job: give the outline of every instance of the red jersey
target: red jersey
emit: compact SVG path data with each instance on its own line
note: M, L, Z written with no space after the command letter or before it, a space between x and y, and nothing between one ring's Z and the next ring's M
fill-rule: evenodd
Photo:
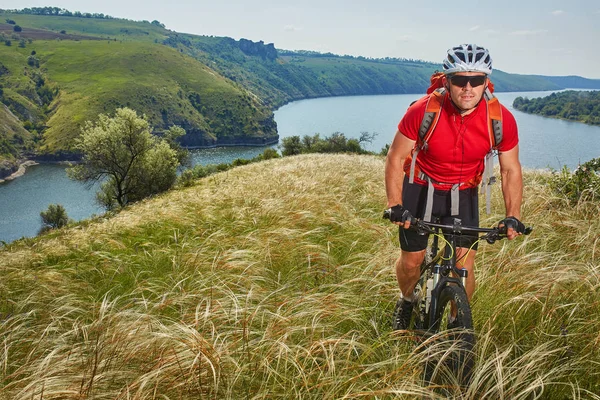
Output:
M472 180L483 173L485 156L489 152L491 147L488 129L488 121L486 101L482 100L473 112L463 117L456 109L452 103L447 93L438 122L434 131L428 141L428 147L419 151L416 161L417 167L434 181L447 184L464 183ZM418 141L418 133L425 111L428 95L414 103L408 110L398 125L398 129L403 135L412 140ZM515 118L505 107L501 105L502 114L503 138L498 148L499 153L513 149L518 143L518 131ZM448 185L433 184L437 189L448 190ZM424 185L427 183L415 176L415 182ZM466 188L474 185L462 185L461 190ZM410 166L410 159L406 162Z

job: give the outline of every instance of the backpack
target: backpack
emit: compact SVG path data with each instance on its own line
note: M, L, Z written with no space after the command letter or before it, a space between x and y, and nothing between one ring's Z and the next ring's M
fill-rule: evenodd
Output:
M483 181L481 192L486 194L486 213L491 213L491 185L497 180L493 174L493 158L498 147L501 143L503 138L501 105L498 100L493 94L494 86L490 81L483 95L487 105L488 129L490 141L490 150L485 158L485 167L482 174L474 178L474 184L478 184ZM424 115L419 128L417 142L411 156L409 178L409 184L414 182L417 155L419 151L427 149L429 140L434 132L441 113L446 95L446 89L443 85L444 73L436 72L430 78L430 87L426 90L429 97ZM419 170L418 176L429 183L427 203L425 211L425 220L430 222L433 197L433 183L431 179ZM461 183L452 186L451 201L452 215L458 215L458 190Z

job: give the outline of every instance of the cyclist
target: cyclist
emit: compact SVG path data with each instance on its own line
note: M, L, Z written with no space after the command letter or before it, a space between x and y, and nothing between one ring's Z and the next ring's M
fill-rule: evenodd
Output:
M444 88L439 117L425 146L421 146L422 138L419 134L429 100L433 94L429 94L411 105L401 120L387 156L385 167L385 182L388 206L392 209L391 221L400 226L399 233L401 253L395 265L397 279L401 292L401 310L397 324L402 329L407 329L414 302L413 291L420 275L420 266L425 255L428 237L408 229L413 217L426 219L437 218L443 223L450 223L444 217L460 217L464 226L479 226L478 189L485 167L485 159L493 147L498 151L501 176L501 184L507 217L499 223L508 227L507 235L510 240L523 232L524 226L519 220L522 197L522 173L519 157L517 124L514 117L505 107L501 105L501 138L497 146L490 145L488 99L484 97L484 92L490 85L489 76L492 72L492 60L487 49L473 44L465 44L449 49L443 63L442 87ZM474 260L477 247L476 238L461 236L457 243L457 254L458 266L468 270L466 292L470 300L475 288Z

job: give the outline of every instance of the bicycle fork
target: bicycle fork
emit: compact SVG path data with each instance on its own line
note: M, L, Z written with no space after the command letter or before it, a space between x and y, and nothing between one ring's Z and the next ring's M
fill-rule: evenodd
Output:
M450 284L458 285L462 284L463 289L466 290L466 282L468 274L467 270L463 268L459 269L450 265L445 265L435 264L432 269L432 278L427 279L426 290L426 297L427 325L429 328L433 327L436 323L435 317L438 306L438 301L440 294L445 287ZM460 279L448 276L453 269L458 275Z

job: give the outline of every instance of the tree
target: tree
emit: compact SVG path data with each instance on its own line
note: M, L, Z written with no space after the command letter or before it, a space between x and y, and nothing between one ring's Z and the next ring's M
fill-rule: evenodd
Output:
M299 136L293 136L289 137L283 138L282 145L283 149L282 150L282 156L290 156L300 154L302 151L302 145Z
M42 220L42 232L51 229L56 229L65 226L69 223L69 218L65 209L62 205L58 204L50 204L47 210L40 212L40 216Z
M166 140L152 135L150 127L145 117L138 117L136 112L128 108L121 108L116 110L114 118L100 113L97 123L87 121L76 144L76 149L82 153L82 163L68 169L69 177L87 183L102 181L101 189L97 194L97 199L101 205L110 210L167 190L175 183L177 168L179 164L177 151L171 148Z

